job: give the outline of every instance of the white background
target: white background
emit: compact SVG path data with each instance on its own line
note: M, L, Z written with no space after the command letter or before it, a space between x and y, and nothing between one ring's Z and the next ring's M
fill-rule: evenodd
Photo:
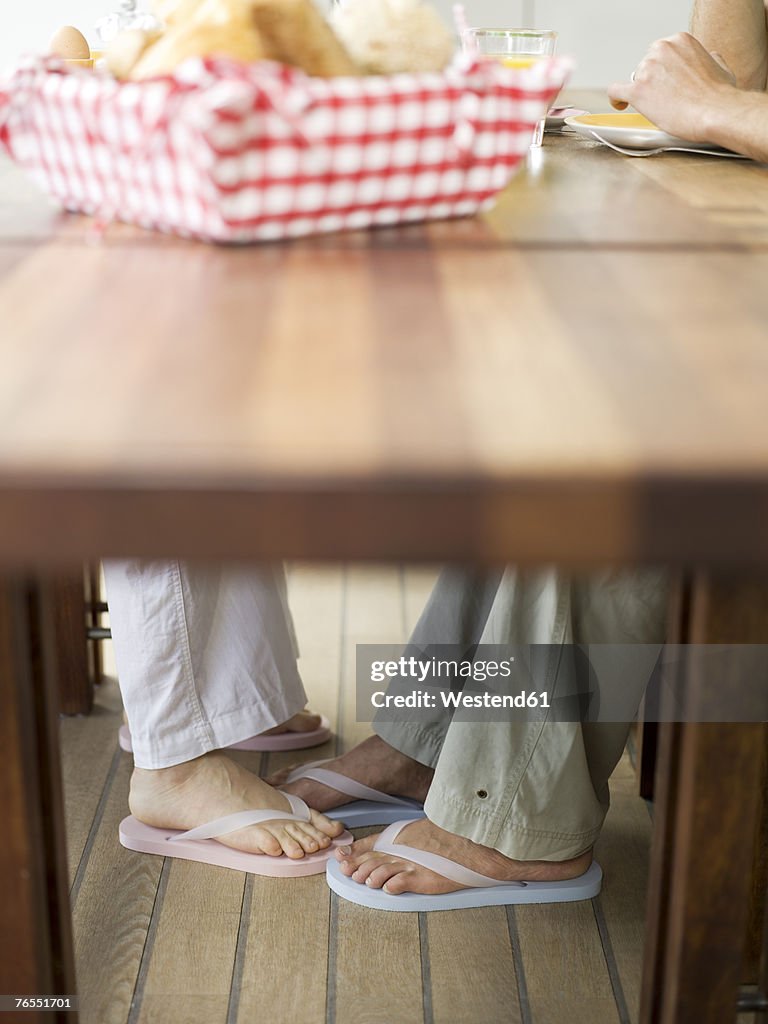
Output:
M556 29L560 34L559 52L576 56L578 67L572 83L587 86L603 86L619 78L627 77L653 40L687 28L691 0L465 0L469 23L477 25L508 27L536 27ZM50 38L62 24L74 24L91 40L94 21L117 7L117 0L1 0L3 14L0 23L0 70L5 68L23 51L44 51ZM447 19L451 18L452 0L433 0Z

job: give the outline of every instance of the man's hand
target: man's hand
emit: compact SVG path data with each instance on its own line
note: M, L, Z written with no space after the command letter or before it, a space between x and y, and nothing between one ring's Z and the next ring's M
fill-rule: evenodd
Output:
M733 76L720 57L711 55L691 34L684 33L655 42L636 70L632 82L615 84L608 90L613 107L624 110L629 103L667 133L696 142L711 142L712 124L720 124L740 95Z

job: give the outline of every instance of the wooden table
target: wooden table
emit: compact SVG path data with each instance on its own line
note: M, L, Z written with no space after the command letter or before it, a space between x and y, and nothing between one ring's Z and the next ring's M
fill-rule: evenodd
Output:
M16 931L3 934L2 991L60 991L72 989L69 921L61 865L61 815L55 730L48 693L56 666L46 665L47 580L54 569L104 555L558 562L570 568L662 562L698 571L677 619L684 639L764 640L768 549L768 170L760 166L686 155L633 161L576 138L552 138L489 214L475 219L236 250L187 243L116 225L95 245L84 220L58 215L6 165L0 165L0 566L1 797L11 833L0 847L0 900ZM721 1024L735 1018L758 795L765 782L765 732L758 726L725 729L680 725L663 730L642 1022Z

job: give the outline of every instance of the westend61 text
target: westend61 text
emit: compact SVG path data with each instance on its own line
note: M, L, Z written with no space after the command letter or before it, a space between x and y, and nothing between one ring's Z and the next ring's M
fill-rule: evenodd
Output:
M429 691L414 691L408 695L390 694L384 691L375 691L371 697L371 704L375 709L391 708L404 709L431 708L442 707L448 709L510 709L539 708L548 709L550 705L548 692L522 691L515 695L492 694L487 692L480 694L471 694L449 691L441 691L437 694Z

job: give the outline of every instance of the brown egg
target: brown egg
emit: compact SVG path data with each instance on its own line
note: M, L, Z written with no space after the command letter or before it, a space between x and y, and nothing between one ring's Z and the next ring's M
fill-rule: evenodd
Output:
M79 30L71 26L65 26L58 30L50 42L50 53L68 60L88 60L91 55L88 42Z

